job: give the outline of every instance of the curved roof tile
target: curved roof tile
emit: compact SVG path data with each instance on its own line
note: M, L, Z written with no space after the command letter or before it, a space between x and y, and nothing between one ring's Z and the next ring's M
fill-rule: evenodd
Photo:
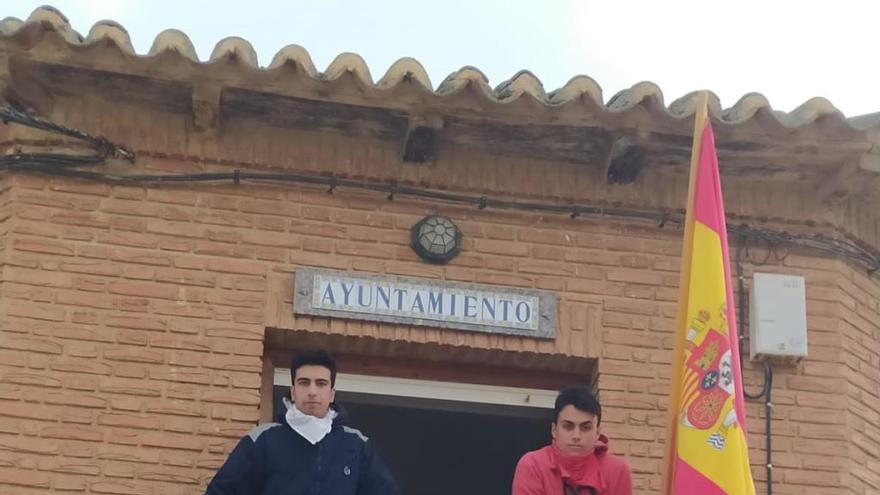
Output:
M314 79L319 79L320 75L315 66L308 52L302 47L296 44L292 44L284 47L275 54L269 66L270 69L274 69L290 63L304 70L306 74Z
M433 88L427 72L423 66L415 59L408 57L404 57L394 62L383 77L378 81L377 86L384 89L388 89L396 86L407 79L416 81L428 90L433 91Z
M148 53L148 56L155 56L165 52L172 51L194 62L200 62L192 42L188 36L183 32L175 29L166 29L157 35Z
M434 89L427 72L419 62L410 58L403 58L394 63L376 83L365 61L358 54L346 53L338 55L323 72L317 71L308 52L299 45L288 45L280 50L264 70L270 70L291 63L316 81L333 81L346 74L355 75L363 84L380 89L391 89L406 81L416 81L437 96L450 96L471 87L490 102L503 103L515 101L525 94L548 106L559 107L588 98L590 102L610 113L620 113L642 106L659 117L682 119L693 114L697 92L688 94L665 106L661 89L655 83L643 82L615 94L607 103L603 102L602 90L596 82L587 76L576 76L559 89L547 92L539 78L527 70L519 72L493 89L484 73L475 67L465 66L447 77ZM789 113L774 111L765 97L757 92L742 97L733 107L722 109L718 98L713 93L710 98L710 111L714 119L730 125L743 124L759 116L771 116L782 127L795 128L809 125L826 118L838 119L851 129L859 131L880 129L880 113L847 119L825 98L813 98ZM100 21L92 27L86 39L72 29L67 18L56 8L46 6L35 9L25 22L12 18L0 20L0 36L12 37L30 25L39 24L45 31L56 31L71 45L90 44L103 39L110 39L124 52L136 55L126 29L112 21ZM252 68L260 68L257 55L252 45L242 38L231 37L218 41L206 63L212 63L222 59L234 60ZM181 31L170 29L158 34L145 58L171 51L194 62L200 62L190 39Z
M110 20L102 20L93 25L85 39L85 44L91 44L106 39L112 40L117 46L125 52L131 54L135 53L130 37L126 29L114 21Z
M735 125L746 121L754 117L760 110L770 108L770 104L764 95L757 93L749 93L740 98L734 106L724 110L722 113L723 120Z
M328 81L333 81L341 77L345 74L353 74L362 82L369 85L373 85L373 80L368 67L363 58L359 55L347 52L337 55L324 72L322 78Z
M72 44L79 44L83 42L84 38L70 26L69 21L58 9L50 6L42 6L33 11L24 24L38 23L55 31L62 35L65 40Z
M524 94L528 94L540 101L547 101L546 93L540 80L532 73L526 70L521 70L512 77L498 85L493 91L494 97L499 100L515 100Z
M0 21L0 35L5 36L10 36L18 30L24 23L19 19L12 17L6 17Z
M209 58L212 63L223 59L239 61L248 66L256 68L259 67L257 54L251 43L241 37L232 36L223 39L216 44Z
M622 90L611 97L607 104L607 108L611 111L619 112L627 110L638 105L647 98L652 97L662 103L664 100L662 92L656 84L647 81L638 83L630 88Z
M590 98L593 103L602 108L604 104L601 87L590 76L578 75L569 80L564 86L548 94L548 100L551 104L560 105L571 101L575 101L586 95Z
M489 98L493 98L492 90L488 83L488 78L483 72L476 68L471 66L465 66L446 77L437 88L436 93L442 95L451 95L456 94L469 86L475 87Z

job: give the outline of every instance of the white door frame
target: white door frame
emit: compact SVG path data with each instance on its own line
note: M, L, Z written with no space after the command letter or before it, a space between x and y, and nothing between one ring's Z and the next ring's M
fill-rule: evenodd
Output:
M553 409L558 390L547 390L439 381L338 373L336 381L336 391L367 394L483 404ZM273 382L275 386L291 386L290 368L275 368Z

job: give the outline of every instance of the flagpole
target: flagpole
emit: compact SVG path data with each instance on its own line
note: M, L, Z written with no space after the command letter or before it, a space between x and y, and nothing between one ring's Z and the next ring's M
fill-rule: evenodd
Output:
M672 488L676 458L676 438L683 371L685 330L688 309L690 270L692 257L694 229L694 207L695 187L700 156L702 134L708 119L708 91L701 91L698 96L694 116L694 126L692 152L689 174L689 180L681 261L678 303L678 309L676 319L669 402L667 409L667 419L662 495L673 495Z

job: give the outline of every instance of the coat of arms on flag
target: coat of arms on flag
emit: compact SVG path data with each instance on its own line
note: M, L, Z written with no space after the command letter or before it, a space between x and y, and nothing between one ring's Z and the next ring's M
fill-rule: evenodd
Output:
M695 116L694 142L683 246L680 292L669 415L664 493L668 495L754 495L755 491L750 469L746 442L744 404L733 295L730 283L728 246L719 171L712 128L708 120L706 95L704 93Z

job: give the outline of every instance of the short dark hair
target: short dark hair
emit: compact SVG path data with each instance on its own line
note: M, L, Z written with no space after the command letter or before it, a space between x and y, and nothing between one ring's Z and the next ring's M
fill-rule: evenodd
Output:
M290 367L291 381L291 385L295 384L296 372L300 367L312 365L325 367L330 370L331 378L331 386L335 388L337 369L335 361L327 351L323 350L306 350L298 353L292 358Z
M571 386L561 390L555 401L555 406L554 423L558 421L561 410L570 405L574 406L578 410L592 414L596 416L597 427L601 422L601 405L590 389L583 386Z

